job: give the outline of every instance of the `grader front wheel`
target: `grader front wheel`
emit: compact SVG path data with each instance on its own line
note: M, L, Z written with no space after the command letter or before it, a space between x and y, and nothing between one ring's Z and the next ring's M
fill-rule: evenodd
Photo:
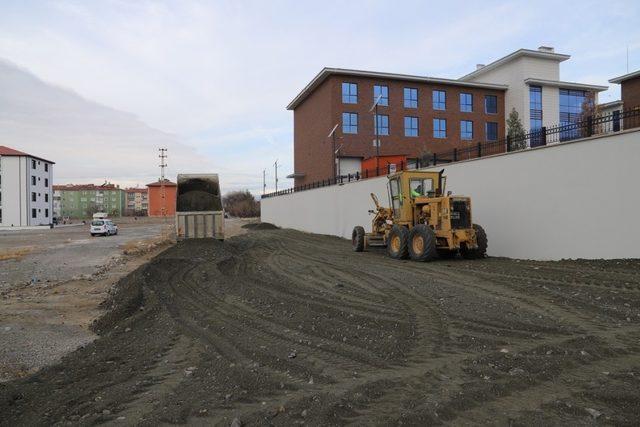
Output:
M353 228L352 237L352 247L355 252L361 252L364 250L365 242L365 229L361 226L357 226Z
M488 239L486 233L482 227L477 224L473 224L473 227L476 233L477 248L473 249L468 249L464 248L461 250L462 256L466 259L480 259L485 257L488 245Z
M424 262L437 258L436 239L435 233L431 227L423 224L414 226L409 235L409 253L412 260Z

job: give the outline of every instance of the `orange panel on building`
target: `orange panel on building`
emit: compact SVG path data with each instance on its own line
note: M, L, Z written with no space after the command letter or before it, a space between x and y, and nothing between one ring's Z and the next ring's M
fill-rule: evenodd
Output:
M407 156L405 155L385 155L381 156L374 156L363 160L361 164L361 174L364 176L369 176L386 175L389 171L388 165L395 165L396 170L399 171L406 168ZM379 173L376 174L376 167L379 166Z
M168 180L164 180L164 202L163 204L162 190L163 186L160 181L148 184L147 183L148 191L148 215L152 217L163 217L163 205L165 209L165 216L174 216L176 211L177 184Z

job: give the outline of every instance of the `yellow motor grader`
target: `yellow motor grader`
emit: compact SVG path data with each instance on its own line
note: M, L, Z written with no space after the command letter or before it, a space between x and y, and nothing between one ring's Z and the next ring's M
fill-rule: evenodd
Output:
M439 258L452 258L459 252L464 258L471 259L481 258L486 255L487 245L487 236L482 227L472 223L471 201L469 197L445 195L446 177L441 172L425 171L402 171L388 176L388 192L391 207L381 207L375 194L371 193L376 209L368 211L375 215L372 221L372 231L367 234L362 226L355 226L352 235L352 244L355 251L360 252L371 246L386 246L388 255L395 259L403 259L408 257L416 261L427 261Z

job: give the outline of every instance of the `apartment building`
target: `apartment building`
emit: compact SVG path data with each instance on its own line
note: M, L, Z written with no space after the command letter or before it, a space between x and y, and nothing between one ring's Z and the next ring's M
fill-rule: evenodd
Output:
M343 175L361 171L362 160L376 156L402 156L410 163L430 153L466 147L485 141L497 141L505 137L505 108L504 97L507 86L503 84L467 82L455 80L387 73L329 68L325 68L299 93L286 108L294 112L294 173L288 176L294 179L297 186L333 177L334 143L335 138L337 170ZM335 135L329 133L337 126ZM376 100L376 107L371 109Z
M130 216L146 216L148 211L148 188L135 188L129 188L125 189L126 199L125 215Z
M620 84L621 86L621 101L623 104L624 109L629 109L640 108L640 70L632 72L609 80L609 83Z
M124 211L125 201L125 192L116 185L106 182L102 185L86 184L75 185L73 184L54 186L54 191L59 197L59 204L60 216L64 217L79 218L86 218L91 217L93 213L100 212L104 212L113 217L122 216Z
M0 145L0 227L22 227L38 225L49 225L53 220L53 199L52 195L53 169L54 162L11 148Z
M176 211L177 184L165 178L164 182L158 181L148 184L148 198L149 202L148 207L148 215L152 217L174 216Z
M460 78L459 81L482 83L504 84L508 86L505 96L505 114L508 115L515 108L527 132L560 125L567 125L577 122L580 118L585 102L597 104L599 92L606 90L606 86L560 80L560 63L570 59L570 55L557 53L553 47L541 46L536 50L520 49L487 65L478 64L476 70Z
M53 208L52 187L54 162L4 146L0 146L0 227L48 225L52 223Z

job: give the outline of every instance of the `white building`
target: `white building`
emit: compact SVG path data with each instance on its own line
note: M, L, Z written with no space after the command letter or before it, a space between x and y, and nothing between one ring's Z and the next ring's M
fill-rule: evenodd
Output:
M514 107L518 113L524 127L528 131L573 123L577 121L582 111L582 104L589 96L596 105L598 92L606 90L607 86L596 85L564 81L560 80L560 63L569 59L570 55L556 53L552 47L540 46L538 50L520 49L487 65L479 64L476 70L460 78L461 81L503 84L509 85L505 97L505 121Z
M52 190L53 162L4 146L0 146L0 227L49 225L52 221L53 215L53 194Z

